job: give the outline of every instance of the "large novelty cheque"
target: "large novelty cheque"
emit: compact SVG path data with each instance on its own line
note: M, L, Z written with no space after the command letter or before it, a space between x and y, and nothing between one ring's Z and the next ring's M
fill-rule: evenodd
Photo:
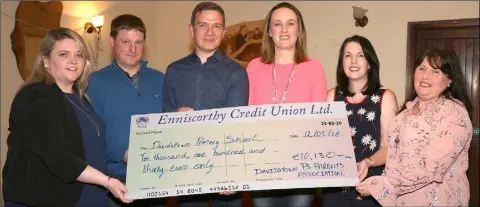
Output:
M138 115L132 116L126 183L129 193L125 196L129 199L138 199L222 192L223 191L247 191L269 189L329 187L354 186L358 179L350 131L344 102L325 102L321 103L302 103L240 107L184 112Z

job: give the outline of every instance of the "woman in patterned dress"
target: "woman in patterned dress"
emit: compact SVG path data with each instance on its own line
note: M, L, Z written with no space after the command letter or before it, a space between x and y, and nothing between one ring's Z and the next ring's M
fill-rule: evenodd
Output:
M406 102L400 113L389 126L388 133L388 149L385 174L381 176L374 176L357 185L358 192L363 196L372 195L382 206L468 206L469 198L469 185L466 173L468 166L468 152L472 135L472 126L470 118L472 107L466 91L466 85L458 57L454 52L436 49L432 49L425 52L417 61L414 76L414 83L415 93Z
M375 175L381 175L386 158L386 135L387 124L391 121L398 111L398 107L395 94L391 91L382 87L379 78L379 61L372 45L369 40L361 36L355 35L346 39L341 46L337 68L337 87L330 90L327 95L327 101L345 101L347 112L358 170L360 181L368 177ZM323 191L323 198L324 206L379 206L373 197L362 197L358 195L354 188L325 188Z

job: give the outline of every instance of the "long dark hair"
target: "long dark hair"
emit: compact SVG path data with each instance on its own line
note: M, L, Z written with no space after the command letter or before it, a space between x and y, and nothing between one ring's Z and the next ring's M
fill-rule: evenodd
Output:
M472 105L466 90L467 85L465 79L462 68L461 68L459 59L455 52L448 50L441 49L437 48L433 48L425 51L416 61L414 71L422 63L425 58L427 59L428 63L432 68L439 69L451 80L450 86L443 91L441 95L462 105L464 105L469 114L471 119ZM418 96L414 89L412 90L410 95L406 99L401 109L402 112L406 107L406 103L414 100Z
M339 53L336 76L337 78L337 84L339 88L345 96L353 96L354 94L349 91L349 79L344 71L343 64L344 50L348 43L355 42L361 46L366 59L370 67L367 74L368 79L364 91L362 91L362 94L367 95L371 95L377 90L381 87L379 75L379 71L380 65L378 58L373 46L370 41L366 38L362 36L357 35L353 35L353 36L346 38L342 44Z

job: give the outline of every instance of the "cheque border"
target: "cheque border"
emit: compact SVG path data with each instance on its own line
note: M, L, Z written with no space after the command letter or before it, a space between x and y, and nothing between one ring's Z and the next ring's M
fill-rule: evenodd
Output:
M212 193L218 193L224 191L250 191L272 189L283 189L306 188L340 187L353 186L358 182L358 178L331 178L323 180L314 179L287 181L265 181L247 182L224 184L194 186L158 189L140 190L129 192L125 195L126 198L131 200L153 198L168 197L172 197L190 195Z

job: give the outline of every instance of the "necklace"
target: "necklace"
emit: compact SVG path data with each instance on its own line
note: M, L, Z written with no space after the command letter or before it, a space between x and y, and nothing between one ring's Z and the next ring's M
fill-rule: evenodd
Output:
M97 136L100 136L100 132L99 125L81 108L76 104L65 94L63 95L77 108L83 113L84 113L96 129L97 131ZM83 106L82 100L75 94L75 95L82 105ZM85 106L85 110L87 110L88 112L88 110Z
M276 86L276 70L274 62L272 65L273 75L273 96L272 100L277 104L278 104L278 92ZM287 84L287 85L283 92L282 98L280 102L282 104L285 100L286 102L287 95L287 91L295 73L295 70L296 64L294 64L292 69L291 69L289 78Z
M357 98L353 98L355 97L353 96L351 97L350 98L350 102L354 103L358 103L366 97Z

